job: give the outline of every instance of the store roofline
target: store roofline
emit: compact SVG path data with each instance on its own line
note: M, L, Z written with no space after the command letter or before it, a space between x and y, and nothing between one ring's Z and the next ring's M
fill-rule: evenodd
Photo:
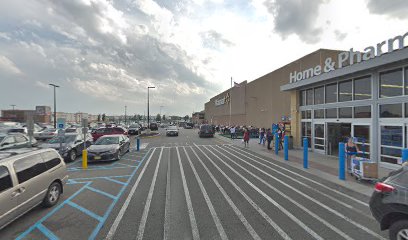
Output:
M289 83L282 86L280 88L281 91L288 91L293 90L309 85L319 83L326 80L338 78L368 70L377 68L385 65L394 63L399 62L404 62L404 61L408 62L408 48L406 47L403 49L394 51L394 52L384 54L378 57L342 68L307 79L293 83ZM289 75L288 80L289 82Z

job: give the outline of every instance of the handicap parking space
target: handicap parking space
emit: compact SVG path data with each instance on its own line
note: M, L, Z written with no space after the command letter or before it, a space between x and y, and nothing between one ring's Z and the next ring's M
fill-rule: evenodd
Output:
M38 207L23 216L0 232L1 239L94 239L99 232L117 202L148 154L149 150L146 149L139 152L132 151L124 155L121 160L107 163L96 163L88 164L88 169L82 169L81 160L67 164L69 179L64 189L64 194L57 205L52 208L46 209Z

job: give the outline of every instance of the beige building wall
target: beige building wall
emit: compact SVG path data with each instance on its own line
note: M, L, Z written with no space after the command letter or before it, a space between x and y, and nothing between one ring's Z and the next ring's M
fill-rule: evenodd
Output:
M301 131L299 107L299 95L297 91L287 92L281 92L279 87L290 82L290 73L297 71L297 72L320 65L324 68L324 60L330 56L334 61L341 51L324 49L320 49L280 68L257 79L248 83L242 84L243 86L239 88L235 87L220 94L212 98L205 105L205 117L208 123L225 125L229 125L229 104L225 104L217 107L215 105L215 100L224 97L230 91L232 104L231 124L236 125L243 125L270 128L273 123L281 122L282 116L291 117L291 134L294 138L294 146L300 146Z

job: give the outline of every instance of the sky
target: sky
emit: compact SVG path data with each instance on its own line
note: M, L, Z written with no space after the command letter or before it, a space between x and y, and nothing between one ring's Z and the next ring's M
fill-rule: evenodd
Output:
M230 87L230 79L236 82L252 81L289 63L321 48L341 50L361 50L398 35L408 33L408 0L403 0L29 0L2 0L0 4L0 109L10 109L13 103L17 109L33 109L39 105L53 106L53 89L47 84L52 83L61 86L57 90L57 111L117 114L123 114L126 105L128 115L147 113L147 86L155 86L150 91L150 112L153 116L158 113L183 116L204 109L204 103L214 96Z

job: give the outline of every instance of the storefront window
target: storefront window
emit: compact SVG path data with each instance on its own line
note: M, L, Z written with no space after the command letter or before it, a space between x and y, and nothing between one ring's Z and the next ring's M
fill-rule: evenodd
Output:
M337 102L337 83L334 84L326 85L326 89L325 92L326 98L325 96L326 103L332 103Z
M403 94L403 81L402 83L403 78L402 73L402 69L398 69L396 70L388 71L380 74L380 98L387 97L399 96Z
M405 82L405 95L408 95L408 68L405 68L404 80Z
M339 108L339 118L352 118L352 107L346 107L344 108Z
M354 100L358 100L371 99L371 78L372 77L368 76L366 77L365 77L357 79L354 80Z
M317 119L323 119L324 117L324 113L325 113L324 109L316 109L318 110L314 110L314 118Z
M308 142L309 148L311 147L311 122L302 122L302 139L301 144L303 148L303 138L308 138Z
M354 125L354 131L353 136L357 139L356 143L360 151L359 154L359 156L367 158L370 158L370 126L366 125Z
M299 98L300 102L300 106L304 106L306 102L306 92L307 91L304 90L300 91L300 96L299 94L300 100Z
M385 105L380 105L380 117L383 118L401 118L402 116L402 104L383 104Z
M307 90L306 91L306 105L313 105L313 89L309 89Z
M314 103L315 105L320 104L324 104L324 88L323 86L321 87L315 88L314 91Z
M334 109L326 109L326 118L337 118L337 108L332 108Z
M302 111L302 119L311 119L311 110L304 110L306 111Z
M381 126L381 161L396 164L398 163L398 158L402 157L401 156L401 151L403 144L403 130L402 126Z
M361 106L359 107L354 107L354 118L371 118L371 106Z
M314 125L315 129L314 144L314 148L316 149L323 150L325 149L325 145L324 143L325 139L324 128L324 124L316 124Z
M352 100L352 81L350 80L348 81L340 82L339 85L339 102L350 101Z

